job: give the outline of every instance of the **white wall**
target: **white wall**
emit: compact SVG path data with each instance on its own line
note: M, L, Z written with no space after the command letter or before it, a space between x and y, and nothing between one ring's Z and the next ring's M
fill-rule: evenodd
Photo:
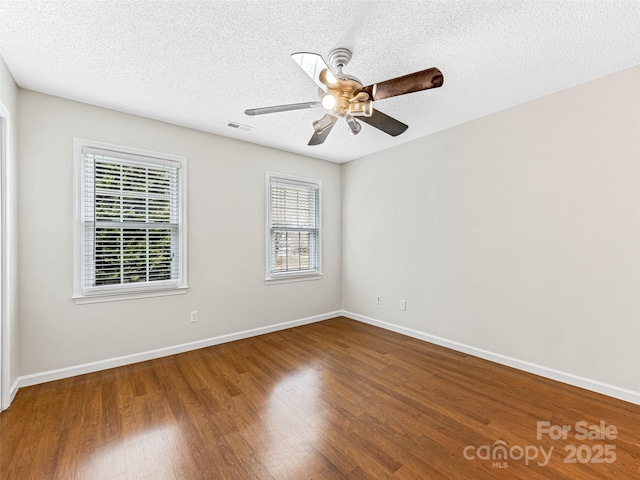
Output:
M341 169L338 165L29 91L20 90L19 230L21 237L20 272L20 375L27 375L151 350L333 312L341 309ZM186 295L76 306L72 298L73 193L72 144L74 136L188 157L189 290ZM320 179L323 183L323 278L319 280L266 286L264 282L265 171ZM189 324L189 313L193 310L199 310L199 324Z
M5 293L3 306L6 317L7 337L9 347L9 374L6 380L11 387L19 375L19 356L18 289L18 235L17 221L18 217L17 184L18 132L17 124L18 114L18 88L2 57L0 57L0 100L8 112L8 156L1 174L2 180L2 202L4 225L5 256L2 260L6 273L4 289Z
M357 314L624 389L640 391L640 66L343 165L343 309ZM399 311L399 299L407 300L407 311ZM382 295L382 306L375 305L375 295Z

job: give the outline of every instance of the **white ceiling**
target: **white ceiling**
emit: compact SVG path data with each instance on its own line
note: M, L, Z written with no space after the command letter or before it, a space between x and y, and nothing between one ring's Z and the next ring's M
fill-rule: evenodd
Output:
M20 87L85 102L272 147L337 162L355 159L629 67L640 64L640 1L469 1L457 0L333 1L123 1L85 2L0 1L0 52ZM354 55L344 72L358 77L365 85L435 66L443 70L444 87L375 102L375 107L409 125L409 129L395 139L365 124L359 136L351 136L343 121L336 126L322 146L306 146L313 132L312 122L324 113L320 108L250 117L242 113L248 108L317 100L317 87L291 59L289 54L305 50L326 56L334 47L348 47ZM253 127L249 132L231 128L226 123L235 122Z

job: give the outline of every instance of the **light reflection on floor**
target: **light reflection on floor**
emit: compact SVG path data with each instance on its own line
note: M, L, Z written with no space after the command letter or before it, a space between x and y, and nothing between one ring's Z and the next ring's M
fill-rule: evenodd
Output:
M129 437L119 442L111 443L92 454L86 462L78 467L78 479L96 479L100 478L119 479L155 478L160 479L175 479L174 471L172 465L184 453L177 450L179 443L179 430L173 425L164 425Z
M102 446L86 444L86 450L76 458L82 459L75 468L75 479L142 480L152 479L163 480L172 480L183 477L184 460L200 450L219 450L233 435L244 436L242 442L235 440L258 452L259 462L278 480L297 480L315 468L314 459L317 454L317 445L322 439L326 425L325 408L322 404L322 370L312 365L292 372L274 385L253 417L247 416L250 406L242 404L244 397L230 397L229 409L211 413L213 419L219 416L230 424L236 424L237 432L216 431L202 432L205 444L189 445L193 438L193 432L181 431L184 426L174 422L174 418L152 409L152 416L164 417L159 426L147 430L142 427L150 422L141 420L149 410L149 404L140 404L120 413L118 431L119 440L112 441L106 440ZM225 473L217 469L210 474L217 478ZM247 456L240 461L252 461Z
M305 471L304 467L309 458L309 446L314 446L320 437L324 426L323 410L319 404L319 400L321 392L321 375L315 367L309 367L286 377L275 386L270 394L264 419L264 427L270 438L270 453L262 458L272 476L279 479L300 478L296 473Z

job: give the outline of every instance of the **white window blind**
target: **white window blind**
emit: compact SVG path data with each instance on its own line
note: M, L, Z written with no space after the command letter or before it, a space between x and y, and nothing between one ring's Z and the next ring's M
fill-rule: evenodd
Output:
M81 290L80 295L104 295L162 289L177 288L183 285L182 200L180 175L182 167L181 161L146 156L84 145L81 149L82 174L81 217Z
M276 278L288 275L315 274L320 273L320 184L288 178L269 176L269 266L268 277Z

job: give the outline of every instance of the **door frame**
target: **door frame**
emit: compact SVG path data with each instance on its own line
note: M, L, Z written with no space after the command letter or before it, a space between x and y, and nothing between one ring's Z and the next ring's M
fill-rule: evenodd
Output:
M8 266L9 262L8 253L8 222L7 224L9 199L8 192L9 188L8 175L8 160L10 153L10 113L2 101L0 101L0 365L0 411L8 408L11 401L10 368L10 356L11 338L8 303L9 299L8 290Z

